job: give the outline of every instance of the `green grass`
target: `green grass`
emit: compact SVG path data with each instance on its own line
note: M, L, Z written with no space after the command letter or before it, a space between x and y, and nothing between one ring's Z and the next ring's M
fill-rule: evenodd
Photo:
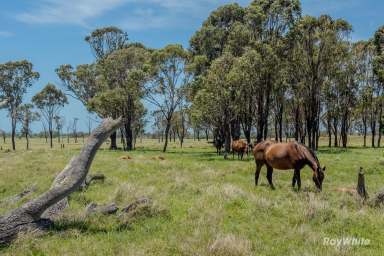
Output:
M172 142L167 154L160 153L161 145L154 140L146 140L139 144L136 151L127 153L122 151L112 152L104 148L99 151L91 168L92 173L103 172L107 178L104 184L95 183L87 191L73 193L70 198L70 206L49 233L38 237L22 234L15 243L0 252L5 255L381 255L384 250L384 209L372 208L364 205L351 195L335 191L341 187L355 187L357 178L357 169L361 166L365 168L367 188L370 195L384 187L384 157L382 149L360 148L361 138L352 138L353 147L345 150L321 147L318 154L321 162L327 169L322 193L315 193L310 170L306 167L302 172L302 192L296 192L291 187L292 172L274 171L275 192L269 189L265 175L267 171L263 168L259 187L254 186L254 160L250 157L247 161L225 160L214 153L214 149L204 141L198 142L188 140L182 150ZM78 152L83 142L67 146L64 150L48 148L44 141L33 138L30 151L21 150L24 141L18 141L19 149L15 152L0 151L0 200L21 192L24 188L36 184L39 190L15 205L0 202L0 215L19 205L48 188L56 174L61 171L70 158ZM104 203L116 202L121 208L136 198L145 196L152 198L154 205L131 218L119 218L115 216L84 216L85 207L89 202ZM357 237L370 239L371 243L367 246L324 246L322 240L327 238ZM119 160L124 155L132 156L132 160ZM158 156L163 156L165 160L153 160Z

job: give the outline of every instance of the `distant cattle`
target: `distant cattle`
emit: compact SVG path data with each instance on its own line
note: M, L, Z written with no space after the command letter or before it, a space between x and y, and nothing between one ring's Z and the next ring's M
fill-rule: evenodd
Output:
M247 153L247 155L249 151L248 150L249 147L247 141L243 140L235 140L234 142L233 140L231 147L232 147L232 151L233 157L234 158L235 151L238 155L238 160L241 156L241 160L243 160L244 153Z

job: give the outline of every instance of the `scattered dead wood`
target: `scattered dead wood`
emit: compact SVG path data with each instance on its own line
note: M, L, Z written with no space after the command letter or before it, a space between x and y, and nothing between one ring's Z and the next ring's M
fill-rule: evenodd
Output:
M371 200L370 203L372 206L377 207L384 205L384 190L381 191L376 194L375 195Z
M115 203L113 203L105 205L98 206L96 203L90 203L86 208L86 213L85 211L86 216L88 216L95 213L100 213L104 215L106 215L115 214L119 209Z
M88 216L95 213L100 213L106 215L114 214L118 212L119 211L119 207L114 203L112 203L104 205L100 205L100 207L97 203L91 202L93 203L88 204L85 210L85 215ZM121 209L121 213L120 215L134 212L138 207L152 204L152 200L150 198L142 197L143 198L139 198L125 207Z
M104 120L90 135L87 142L77 157L72 158L68 164L60 174L56 178L51 188L47 191L16 209L11 211L4 216L0 218L0 245L6 245L13 241L20 232L42 229L49 225L52 221L42 218L43 213L52 206L56 204L78 189L86 178L92 162L98 149L109 136L113 132L122 125L122 119L114 120L109 118Z
M121 210L122 212L127 213L134 211L135 209L141 205L150 205L152 202L153 201L149 198L147 198L143 197L138 199Z

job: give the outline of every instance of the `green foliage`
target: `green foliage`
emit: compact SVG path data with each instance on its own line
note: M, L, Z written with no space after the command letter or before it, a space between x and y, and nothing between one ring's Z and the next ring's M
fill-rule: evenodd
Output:
M21 60L23 61L8 62L0 65L0 97L2 100L6 100L7 104L6 104L9 111L16 111L17 107L21 105L23 98L23 96L26 92L27 88L32 86L33 82L39 78L39 73L33 71L33 64L25 60ZM12 117L16 112L14 113L10 113Z
M55 109L58 107L63 107L65 103L66 105L68 102L67 98L65 95L61 90L57 89L54 85L49 83L38 93L32 98L33 103L35 104L37 108L41 109L41 110L46 108L51 109Z
M96 58L100 60L107 56L116 50L124 48L128 42L128 35L120 29L116 27L106 27L100 28L95 30L89 35L85 37L85 41L89 44Z
M376 32L374 36L374 44L376 48L376 56L374 62L374 69L375 73L382 84L384 84L384 26L381 26Z
M33 64L25 60L21 60L23 61L8 62L0 65L0 99L2 107L7 107L9 115L11 119L12 139L13 150L15 150L15 139L16 127L18 115L18 108L22 103L24 94L25 94L28 88L32 86L33 82L39 78L39 73L33 71Z
M50 144L53 148L52 138L53 140L53 123L55 116L58 116L60 110L64 105L68 103L67 97L62 91L58 89L52 84L48 83L43 89L34 96L33 95L32 101L35 105L40 111L43 117L48 125L48 129L50 134Z

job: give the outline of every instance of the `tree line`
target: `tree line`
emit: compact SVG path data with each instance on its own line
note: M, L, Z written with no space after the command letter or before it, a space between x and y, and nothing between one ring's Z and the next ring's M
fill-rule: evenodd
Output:
M349 133L354 132L364 135L364 147L369 131L372 138L371 147L380 147L383 130L383 66L384 27L380 28L371 40L352 42L350 35L353 27L344 19L335 19L326 14L316 17L302 15L300 2L296 0L256 0L246 7L242 7L237 4L225 5L212 12L190 41L193 60L195 78L191 87L192 109L194 118L203 125L213 127L216 138L225 142L225 149L229 153L231 140L238 140L242 133L251 144L251 133L256 132L256 143L271 137L280 142L285 138L292 138L317 150L322 132L328 135L330 145L347 147Z
M124 150L133 150L137 136L142 135L147 124L146 116L151 115L154 129L164 141L163 151L166 151L169 139L178 137L181 147L190 127L200 138L200 131L224 143L226 153L230 151L230 142L244 136L249 143L262 141L271 137L278 141L288 138L292 138L317 150L321 134L329 137L329 146L347 146L349 133L360 133L364 138L364 146L368 145L367 136L371 135L370 146L380 147L384 125L383 121L384 43L384 27L379 28L371 40L354 42L351 39L352 26L346 21L325 15L314 17L302 14L300 0L254 0L247 6L243 7L235 3L224 5L213 11L191 38L189 50L177 44L168 45L161 49L152 49L140 43L130 41L126 32L116 27L106 27L93 30L85 39L94 56L94 62L74 67L66 63L55 69L67 93L63 93L50 84L32 100L39 111L39 115L47 119L47 128L52 142L53 123L59 124L58 111L67 101L67 94L81 101L91 113L95 113L101 118L122 116L125 124L120 130L120 139ZM14 138L17 120L23 119L26 124L35 119L33 114L24 112L32 106L22 106L22 95L40 76L32 70L32 64L26 61L5 63L0 66L0 93L3 106L8 110L12 125L12 138ZM117 149L118 137L116 132L110 136L110 149ZM145 102L154 106L155 110L148 114ZM27 124L22 130L29 130Z

